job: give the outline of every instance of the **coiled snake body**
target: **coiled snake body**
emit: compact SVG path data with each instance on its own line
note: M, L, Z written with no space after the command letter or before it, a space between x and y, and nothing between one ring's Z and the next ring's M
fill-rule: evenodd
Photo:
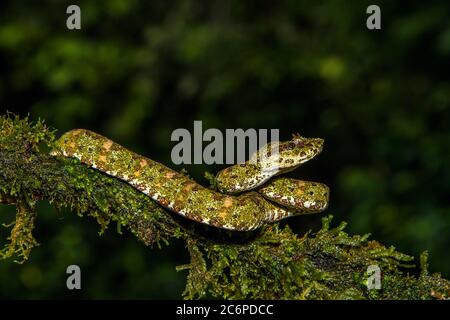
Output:
M292 170L319 154L322 150L323 140L293 136L292 140L285 142L276 142L278 153L264 157L259 161L251 161L226 168L218 173L217 181L220 192L205 188L185 175L169 168L160 163L133 152L105 137L86 129L76 129L63 134L56 142L52 155L77 158L83 163L108 175L121 179L150 197L165 208L198 222L221 228L239 231L248 231L256 229L267 223L279 220L294 215L311 213L323 211L328 206L329 190L327 186L320 183L284 178L269 179L275 176ZM258 150L253 157L260 157L263 150Z

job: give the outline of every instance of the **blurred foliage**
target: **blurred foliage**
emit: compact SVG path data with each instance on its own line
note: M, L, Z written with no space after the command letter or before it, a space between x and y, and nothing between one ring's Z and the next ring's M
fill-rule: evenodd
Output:
M280 128L282 139L294 132L325 138L325 150L319 158L295 172L293 176L328 183L332 192L330 211L340 214L339 219L349 221L349 231L361 234L371 232L374 238L415 256L425 249L430 250L430 271L440 271L448 278L450 274L450 211L448 203L450 187L450 74L450 4L443 0L398 2L378 1L382 14L382 30L370 31L365 28L367 1L351 3L337 0L322 2L308 0L260 1L212 1L205 3L194 1L79 1L82 13L82 31L66 30L66 8L71 2L47 0L37 2L7 0L0 2L0 108L24 115L29 112L34 119L40 117L63 132L78 126L93 129L139 152L170 165L171 133L176 127L192 128L193 120L203 120L205 128ZM152 298L179 297L185 285L185 274L173 272L176 265L185 263L187 258L182 244L159 250L149 250L127 235L127 241L111 230L98 240L96 224L64 213L56 221L54 209L44 202L39 209L36 236L43 245L33 251L30 262L21 266L8 262L0 262L0 297L62 297L66 296ZM66 266L73 263L80 265L90 285L82 292L69 292L64 288ZM319 227L321 215L289 220L290 227L299 232ZM222 167L186 166L186 170L197 180L202 181L203 170L214 172ZM1 222L9 222L14 214L9 207L0 207ZM7 237L2 229L0 239Z

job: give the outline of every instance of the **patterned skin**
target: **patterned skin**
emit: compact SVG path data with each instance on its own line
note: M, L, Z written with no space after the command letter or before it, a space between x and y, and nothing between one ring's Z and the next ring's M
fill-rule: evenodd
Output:
M248 231L256 229L270 222L276 221L290 216L314 211L312 207L305 211L304 203L293 210L273 203L264 197L270 198L270 192L262 196L253 190L239 195L229 195L206 188L184 175L148 158L137 154L125 148L109 139L91 131L83 129L77 129L68 132L56 141L52 155L56 156L76 158L85 164L110 176L119 178L150 197L162 206L189 219L216 227L238 231ZM283 151L288 151L289 146L302 149L297 153L302 159L297 161L298 165L312 158L311 154L316 155L322 149L314 142L315 151L304 150L306 145L313 146L299 140L304 138L295 137L292 141L285 145L281 142L280 155ZM291 170L297 166L291 165L287 170ZM281 173L278 169L275 174Z
M312 159L322 151L323 145L323 139L317 138L306 138L299 135L293 135L293 139L286 142L273 142L258 150L245 164L238 164L224 169L219 172L216 177L220 192L233 194L258 188L260 186L273 177L293 170L297 168L304 163Z
M324 184L316 182L312 182L286 178L278 178L271 181L259 189L258 192L266 198L286 208L304 213L310 213L321 212L327 208L329 201L329 188Z

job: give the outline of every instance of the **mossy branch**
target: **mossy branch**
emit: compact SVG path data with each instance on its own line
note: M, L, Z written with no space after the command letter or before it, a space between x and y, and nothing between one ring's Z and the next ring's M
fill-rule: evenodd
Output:
M368 236L350 236L344 230L346 224L342 223L336 228L330 228L331 216L324 218L321 230L314 234L296 235L287 227L281 228L275 224L251 234L225 232L187 221L166 211L149 198L123 182L100 173L72 159L61 159L50 156L49 151L54 141L54 132L48 129L41 120L32 124L26 119L9 115L0 117L0 203L17 207L16 221L11 225L11 234L6 245L0 252L0 258L19 257L21 262L27 261L31 250L37 243L32 234L34 224L36 203L41 200L49 200L56 208L69 207L81 216L88 215L96 218L103 232L112 220L130 230L147 246L167 244L174 238L184 239L191 258L191 262L176 269L189 271L184 298L216 297L231 299L442 299L450 297L450 282L437 274L429 275L427 270L428 262L426 252L420 258L421 271L420 275L412 275L407 272L413 257L397 252L393 247L386 247L376 241L369 241ZM380 289L368 290L369 275L366 268L371 265L378 266L382 272Z

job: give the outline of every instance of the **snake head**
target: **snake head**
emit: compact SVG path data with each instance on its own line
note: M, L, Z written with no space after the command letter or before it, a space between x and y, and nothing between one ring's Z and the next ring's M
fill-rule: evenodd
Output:
M284 142L271 142L261 148L244 164L238 164L222 170L217 174L216 179L220 191L228 194L238 193L257 188L275 176L294 170L302 164L312 159L322 151L324 140L320 138L309 138L303 137L298 134L294 134L291 140Z
M279 145L278 164L278 174L285 173L294 170L302 164L312 159L317 156L321 152L323 148L324 140L320 138L309 138L303 137L297 134L298 135L293 135L293 139L289 141L280 143ZM266 163L273 167L276 164L273 162L268 162Z

